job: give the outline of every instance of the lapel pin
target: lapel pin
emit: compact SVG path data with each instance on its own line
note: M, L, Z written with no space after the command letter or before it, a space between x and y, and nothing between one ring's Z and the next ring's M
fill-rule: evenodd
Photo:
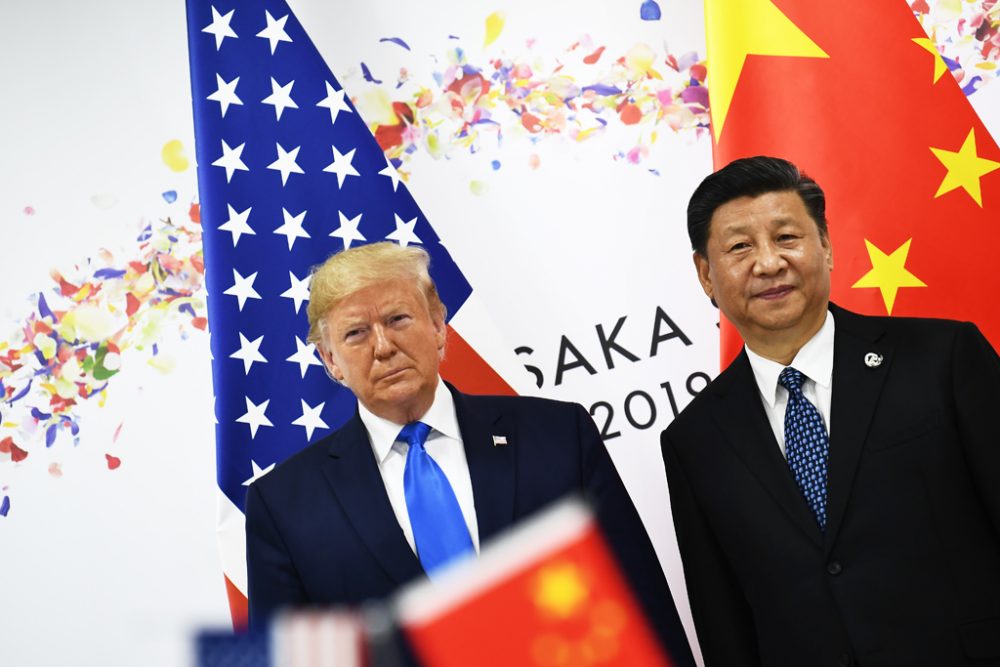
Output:
M493 443L494 447L502 446L506 446L508 443L506 436L496 435L492 435Z
M870 368L877 368L883 363L884 357L876 352L870 352L865 355L864 360L866 366Z

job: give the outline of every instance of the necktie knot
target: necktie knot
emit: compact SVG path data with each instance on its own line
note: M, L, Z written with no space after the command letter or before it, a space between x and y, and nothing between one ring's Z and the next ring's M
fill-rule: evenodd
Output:
M431 429L429 425L419 421L415 421L407 424L402 429L396 439L398 441L405 441L411 446L415 446L422 447L426 441Z
M783 369L780 374L778 380L779 384L784 387L790 392L800 392L805 376L798 370L790 366Z

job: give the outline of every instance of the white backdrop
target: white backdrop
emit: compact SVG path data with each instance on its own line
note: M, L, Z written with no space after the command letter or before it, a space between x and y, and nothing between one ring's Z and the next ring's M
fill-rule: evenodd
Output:
M510 355L508 380L519 390L593 405L599 428L613 409L609 447L657 546L675 592L682 592L656 436L673 415L664 382L681 409L690 397L685 385L694 372L716 373L716 313L701 295L692 271L682 215L688 194L711 166L710 144L692 131L660 127L654 144L649 127L611 124L601 136L581 143L557 134L536 140L511 130L500 147L485 144L482 151L455 150L439 160L420 150L407 161L410 189L496 323L502 340L486 353ZM19 465L0 456L0 498L10 498L10 510L0 521L0 583L5 609L0 627L0 659L8 665L184 664L193 628L228 625L228 611L214 539L214 444L208 335L167 327L159 337L155 365L149 349L127 351L102 406L95 399L79 406L80 444L62 434L50 448L35 445ZM197 193L194 167L176 172L160 158L163 145L177 139L190 159L194 157L184 7L181 1L138 3L114 0L95 3L7 1L3 7L6 36L0 44L0 147L0 267L0 341L13 340L38 291L51 289L50 269L68 270L104 248L126 254L146 221L183 218ZM616 58L643 42L659 55L704 52L700 2L661 1L663 21L640 22L639 2L353 3L295 0L292 7L343 84L371 110L374 85L364 80L359 64L364 60L390 97L400 67L414 82L429 81L457 35L470 62L483 64L493 57L580 60L566 49L580 39ZM613 352L614 369L605 362L595 327L608 333L625 317L617 342L640 358L634 363ZM657 307L693 342L667 340L650 356ZM992 84L972 99L997 137L1000 88ZM564 336L595 369L572 368L555 384L560 343ZM507 22L495 43L482 47L485 18L503 5ZM641 133L648 150L640 165L620 159ZM22 427L15 410L3 403L3 436ZM540 369L542 388L518 361ZM379 39L403 37L411 51ZM120 458L122 466L109 470L105 454ZM161 193L177 191L176 203L168 204ZM533 352L512 356L520 346Z

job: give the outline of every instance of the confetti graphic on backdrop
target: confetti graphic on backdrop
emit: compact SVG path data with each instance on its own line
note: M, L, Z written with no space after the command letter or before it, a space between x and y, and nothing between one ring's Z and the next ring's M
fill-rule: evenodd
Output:
M429 80L417 81L407 67L400 68L394 84L387 73L374 72L362 62L360 77L368 86L356 80L347 85L361 93L352 98L388 157L405 178L409 158L421 150L438 159L489 151L495 158L506 141L529 141L533 144L556 138L579 143L604 135L609 127L632 128L630 144L612 149L610 158L634 165L643 164L661 131L692 132L697 136L707 136L709 124L708 91L705 85L707 71L704 60L694 51L678 55L660 52L640 42L621 54L610 53L600 42L587 35L556 54L542 52L536 40L527 40L523 53L490 55L481 63L471 61L459 38L451 37L452 44L443 54L430 56L435 68ZM486 44L492 44L503 27L503 20L492 14L486 25ZM398 37L387 37L379 41L405 44L412 54L412 44ZM538 154L531 154L527 166L535 169L541 164ZM500 168L502 160L492 160L494 169Z
M1000 2L993 0L913 0L911 7L931 41L968 97L996 78L1000 63Z
M145 356L146 363L167 374L172 366L158 350L167 331L179 331L182 338L207 328L203 290L204 277L199 206L193 203L182 220L167 219L141 222L133 244L117 253L101 248L92 257L73 267L50 271L53 284L28 297L33 308L0 343L0 389L3 399L0 433L0 464L31 465L38 450L79 445L81 429L80 405L94 400L102 407L116 375ZM7 516L11 507L8 487L0 485L0 516ZM121 466L121 457L95 450L94 456L103 456L110 471ZM57 478L63 474L58 461L48 465L48 473ZM167 190L161 195L169 204L177 200L177 191Z

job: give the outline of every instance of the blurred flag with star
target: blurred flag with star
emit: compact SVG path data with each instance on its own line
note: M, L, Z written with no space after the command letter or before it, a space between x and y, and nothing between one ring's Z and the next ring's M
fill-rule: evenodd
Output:
M810 0L706 0L705 7L715 167L719 168L738 158L762 154L790 159L822 186L827 195L829 228L834 250L832 301L865 314L943 317L974 321L995 346L1000 348L1000 312L992 303L1000 288L1000 274L993 269L993 247L1000 236L1000 151L939 54L932 36L927 36L905 1L830 3ZM722 322L722 366L736 356L742 343L733 327Z
M395 614L422 664L438 667L466 667L470 665L532 665L539 667L602 665L626 665L630 667L669 667L673 663L665 656L604 541L594 517L580 500L566 500L530 519L484 549L478 559L464 561L443 572L436 580L417 583L404 590L395 601Z
M342 425L357 409L353 394L327 377L312 343L306 342L310 269L335 252L363 243L387 240L403 245L421 244L431 256L431 272L449 314L448 355L441 374L465 392L498 394L513 392L494 367L509 375L517 360L501 358L496 343L485 352L478 343L491 337L488 315L475 302L473 290L379 146L349 98L284 0L187 0L188 35L217 426L218 535L227 591L235 627L245 627L247 615L244 507L247 486L289 456Z

